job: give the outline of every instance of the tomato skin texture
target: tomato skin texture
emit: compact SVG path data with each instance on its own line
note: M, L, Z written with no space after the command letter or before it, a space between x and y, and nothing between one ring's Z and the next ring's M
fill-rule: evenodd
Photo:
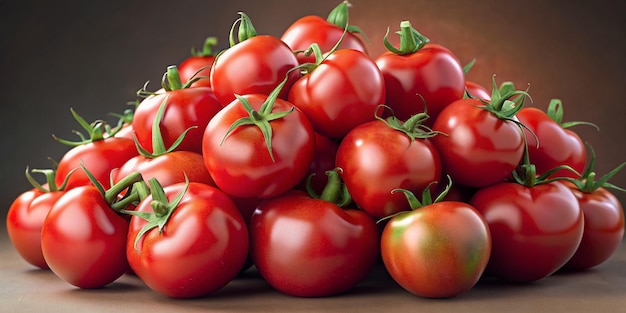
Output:
M478 99L462 99L452 103L442 111L434 123L433 130L446 134L433 137L432 140L440 154L443 165L443 171L451 175L453 181L457 184L470 187L485 187L502 181L509 176L521 161L524 151L524 142L521 129L515 123L501 119L490 112L476 106L484 106Z
M121 166L128 160L139 154L133 140L125 138L112 137L74 147L66 152L58 164L55 180L57 186L61 186L66 177L72 170L76 169L69 178L65 189L68 190L80 186L91 185L91 182L81 167L81 162L89 171L103 186L107 190L110 186L110 174L112 170Z
M128 223L125 218L113 211L95 186L81 186L70 190L58 200L50 210L44 221L41 232L41 246L44 257L51 270L60 278L75 286L86 289L101 288L114 281L126 272L129 267L125 254Z
M274 288L285 294L301 297L320 297L334 295L347 291L365 278L379 258L379 230L374 220L359 210L349 209L344 210L330 202L311 198L302 192L294 191L281 196L261 202L252 216L249 227L251 242L250 251L252 259L262 277Z
M211 120L206 129L203 140L203 153L205 165L217 186L231 196L246 198L267 198L276 196L294 187L305 175L313 159L315 146L313 128L305 115L296 108L289 114L282 118L268 122L273 130L272 139L273 161L268 150L265 140L259 127L252 125L239 126L225 138L228 129L238 118L250 116L238 99L228 105ZM259 94L242 96L248 100L253 108L258 111L267 96ZM274 104L272 112L280 112L287 111L294 106L290 103L278 98Z
M289 94L289 101L304 112L310 120L315 130L325 136L335 139L342 138L353 128L363 123L374 120L379 105L384 103L386 91L383 77L376 65L370 57L360 51L349 49L342 49L330 54L318 67L295 82Z
M585 193L570 185L570 188L578 201L583 212L584 220L584 230L581 243L573 257L564 265L563 269L576 271L588 269L599 265L608 260L619 247L624 235L624 213L622 205L616 197L606 189L602 187L590 193Z
M151 229L139 240L136 251L134 245L135 238L146 221L133 215L130 222L126 252L130 266L140 279L154 291L171 298L194 298L210 294L220 289L233 279L240 271L248 254L249 243L247 225L233 202L226 194L214 187L199 183L191 182L182 200L172 214L160 234L158 228ZM185 183L164 187L165 193L170 201L182 191ZM136 210L140 212L152 212L150 196L139 204Z
M392 108L395 116L402 120L406 120L412 115L423 112L425 104L432 122L447 105L463 97L465 89L465 77L459 60L451 51L440 45L429 43L415 53L404 55L397 55L387 50L375 59L376 63L383 75L387 91L385 104Z
M473 207L463 202L443 201L419 208L393 217L384 228L381 240L381 253L384 264L392 278L408 291L418 296L432 298L445 298L457 296L471 289L478 281L487 266L491 250L491 237L487 223Z
M210 78L210 74L211 68L215 60L215 56L211 55L209 56L191 56L182 61L178 67L179 74L181 79L183 83L187 83L192 77L203 77L196 81L190 86L195 87L211 87Z
M313 43L317 43L323 53L329 52L341 38L344 32L343 29L329 22L320 16L308 15L297 20L287 28L281 36L281 40L287 44L293 51L306 51ZM345 36L337 49L351 49L358 50L367 54L366 47L359 37L350 32L346 32ZM299 64L308 63L315 63L315 56L312 54L308 57L301 53L296 54Z
M584 225L583 213L574 195L559 181L535 186L530 188L516 183L500 183L478 190L469 202L487 219L493 240L491 257L486 272L502 280L522 283L535 281L551 275L564 265L574 254L582 238Z
M471 97L487 101L491 101L491 94L486 88L479 84L475 82L470 81L466 81L465 83L466 91Z
M152 140L153 136L152 128L158 109L167 96L167 104L160 125L160 129L165 147L169 148L189 127L197 127L188 131L180 145L174 150L183 151L193 151L202 154L202 141L203 131L211 118L222 109L222 105L216 98L209 87L194 87L163 92L159 92L155 95L145 98L137 107L134 114L132 125L139 144L149 152L153 152Z
M258 35L240 42L226 50L216 59L210 74L211 86L216 97L224 106L236 99L235 94L241 95L252 94L262 94L269 95L285 78L288 72L298 65L298 61L290 48L277 37L265 35ZM291 86L300 76L299 71L292 71L287 81L279 94L279 98L286 99Z
M442 169L439 153L429 139L416 139L413 143L406 134L390 127L382 121L376 120L358 126L346 135L339 145L336 160L337 167L341 168L341 177L357 205L373 217L379 219L401 211L410 210L409 204L402 192L392 193L393 189L400 188L419 194L432 183L441 179Z
M52 207L65 192L63 191L43 192L36 189L32 189L23 193L16 198L11 205L8 211L7 218L7 231L10 239L13 245L23 259L29 263L42 269L49 269L41 250L41 229L46 216Z
M567 165L571 167L579 173L583 173L586 163L586 148L581 138L574 132L568 129L563 128L549 117L545 112L537 108L527 107L529 108L522 108L517 114L519 121L531 130L536 135L539 140L539 144L537 146L537 139L525 129L528 143L528 150L530 162L535 165L538 174L544 173L560 165ZM566 177L577 178L580 176L568 170L562 169L550 176L553 177Z

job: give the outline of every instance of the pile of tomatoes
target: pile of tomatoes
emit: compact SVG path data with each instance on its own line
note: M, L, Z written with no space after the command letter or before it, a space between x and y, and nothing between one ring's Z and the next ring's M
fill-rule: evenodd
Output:
M168 66L159 91L139 90L136 105L112 125L101 119L90 123L71 111L87 133L78 142L56 139L72 146L52 170L25 170L34 187L17 198L9 210L7 224L11 242L25 260L80 288L103 288L125 274L135 275L154 291L174 299L211 295L254 265L260 276L279 292L300 297L330 296L343 293L361 282L381 259L390 276L406 290L421 297L440 298L454 297L470 290L482 276L517 282L530 282L545 278L560 270L584 270L605 262L619 246L624 233L624 214L620 203L607 189L624 190L607 182L625 163L601 177L594 172L595 155L569 127L579 123L562 123L563 104L555 98L545 110L523 106L531 95L507 82L486 87L465 80L467 69L449 49L429 41L407 21L400 22L398 47L391 44L389 31L384 40L388 51L376 57L368 54L360 28L348 23L348 2L341 2L326 18L308 15L294 22L281 37L258 34L246 13L239 13L229 36L230 47L215 55L215 38L208 38L205 47L178 65ZM47 176L46 184L39 184L31 175L37 173Z

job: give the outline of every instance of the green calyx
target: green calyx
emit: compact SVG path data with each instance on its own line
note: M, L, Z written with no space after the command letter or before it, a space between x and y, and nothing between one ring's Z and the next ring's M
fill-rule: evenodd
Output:
M385 119L384 119L376 114L375 117L384 123L391 128L395 130L399 131L403 133L410 139L410 143L412 143L417 139L424 139L433 137L442 133L433 130L424 124L425 121L429 119L429 115L426 112L413 115L408 119L406 121L402 121L393 115ZM384 105L379 105L379 107L387 107Z
M258 34L251 21L251 20L247 14L243 12L237 12L240 16L233 24L230 31L229 36L229 43L231 48L238 43L246 40L253 37L257 36ZM237 25L239 26L237 29Z
M68 174L64 179L61 185L62 186L58 186L55 179L56 175L56 170L52 169L32 169L32 173L41 173L46 177L46 181L48 188L43 187L40 183L35 180L30 173L29 167L26 167L25 175L27 179L31 184L35 188L40 191L46 193L65 190L66 187L69 180L69 178L76 169L71 170Z
M215 37L207 37L204 42L202 50L197 51L194 47L191 48L191 52L190 52L192 56L203 57L215 56L215 53L214 48L217 44L219 40Z
M160 124L163 118L169 96L166 94L159 106L152 125L152 152L145 149L138 141L134 133L133 134L134 143L140 155L149 158L154 158L174 151L181 143L184 139L187 133L192 129L197 128L197 126L193 126L186 129L175 141L168 149L165 145L161 131Z
M400 44L399 48L394 47L388 40L389 28L388 28L383 40L385 47L391 52L395 54L401 55L405 55L412 54L418 51L424 47L430 40L426 37L420 33L413 27L409 21L402 21L400 24L400 31L396 32L400 37Z
M563 116L563 105L561 99L552 99L548 105L547 114L552 120L558 124L563 128L566 129L573 126L580 125L586 125L591 126L599 130L598 126L594 124L589 122L580 121L562 122Z
M183 83L176 65L171 65L167 67L166 71L163 75L161 81L161 86L165 92L186 89L191 87L195 82L204 77L194 77L190 79L185 83ZM147 81L136 93L138 97L145 98L160 94L157 92L149 91L147 88L149 81Z
M93 185L97 188L107 204L116 212L121 212L131 204L137 203L145 198L145 194L139 191L145 190L146 187L138 186L142 184L145 185L142 175L138 172L133 172L119 181L118 183L114 184L106 191L103 186L92 174L85 166L82 162L81 167ZM123 198L119 199L119 195L125 190L127 190Z
M361 34L367 42L368 39L364 32L357 26L349 24L349 9L352 5L347 1L343 1L336 7L330 12L327 18L327 22L347 31L348 32Z
M74 109L70 108L70 110L74 118L83 128L87 132L87 137L80 132L75 130L72 131L81 139L78 141L71 141L60 138L53 134L52 136L54 140L68 146L73 147L91 143L113 137L121 130L121 126L113 128L106 122L102 120L97 120L91 123L89 123L77 113Z
M493 87L491 97L491 101L480 100L485 105L480 107L492 113L501 119L513 121L513 118L522 107L527 97L530 98L528 91L516 90L512 82L505 82L501 84L498 89L494 74L492 78Z
M587 145L591 155L590 160L583 174L577 179L566 179L573 184L581 191L585 193L591 193L601 187L616 190L623 192L626 192L626 189L617 186L608 182L612 177L620 171L626 166L626 162L624 162L603 176L601 176L598 180L595 171L595 165L596 157L594 149L589 144Z
M321 194L322 195L317 195L310 183L314 174L307 178L306 187L308 194L313 198L322 200L333 203L340 207L346 207L352 202L352 198L346 186L341 179L340 174L343 170L340 168L335 168L335 169L327 171L325 173L328 179L326 184Z
M139 253L138 244L142 237L149 231L155 228L158 228L160 234L162 232L171 215L179 205L187 191L189 186L189 181L187 176L185 174L185 186L181 192L170 202L168 199L162 185L154 178L149 179L150 190L152 197L150 204L153 210L152 212L141 212L124 210L123 213L129 214L143 219L147 221L147 224L142 227L138 233L134 241L134 247L137 253Z

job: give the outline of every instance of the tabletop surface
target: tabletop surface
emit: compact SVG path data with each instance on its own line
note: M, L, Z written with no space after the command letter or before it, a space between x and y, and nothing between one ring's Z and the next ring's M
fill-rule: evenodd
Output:
M331 297L317 298L299 298L281 294L263 281L253 269L243 273L215 294L203 298L179 300L167 298L147 288L136 276L125 275L105 288L94 290L81 290L66 283L55 276L51 271L37 269L22 260L10 243L5 229L0 229L0 312L153 312L336 312L552 312L583 312L626 313L626 243L622 243L618 251L606 262L591 270L575 273L558 273L530 284L509 284L494 280L483 279L471 290L457 297L448 299L425 299L410 294L397 285L388 275L381 264L374 269L367 279L347 293Z

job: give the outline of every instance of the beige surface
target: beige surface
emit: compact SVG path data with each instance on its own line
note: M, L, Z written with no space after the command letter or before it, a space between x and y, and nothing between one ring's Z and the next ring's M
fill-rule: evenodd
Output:
M573 274L558 274L531 284L513 285L484 280L467 293L452 299L437 300L415 297L399 287L387 276L382 267L377 267L366 280L347 294L324 298L297 298L284 295L270 288L253 270L236 279L213 296L190 300L175 300L164 297L145 287L136 277L124 276L106 288L97 290L80 290L58 279L52 272L35 269L22 260L10 244L4 229L0 229L0 312L168 312L393 312L583 312L626 313L626 243L622 244L619 251L609 261L590 271Z

